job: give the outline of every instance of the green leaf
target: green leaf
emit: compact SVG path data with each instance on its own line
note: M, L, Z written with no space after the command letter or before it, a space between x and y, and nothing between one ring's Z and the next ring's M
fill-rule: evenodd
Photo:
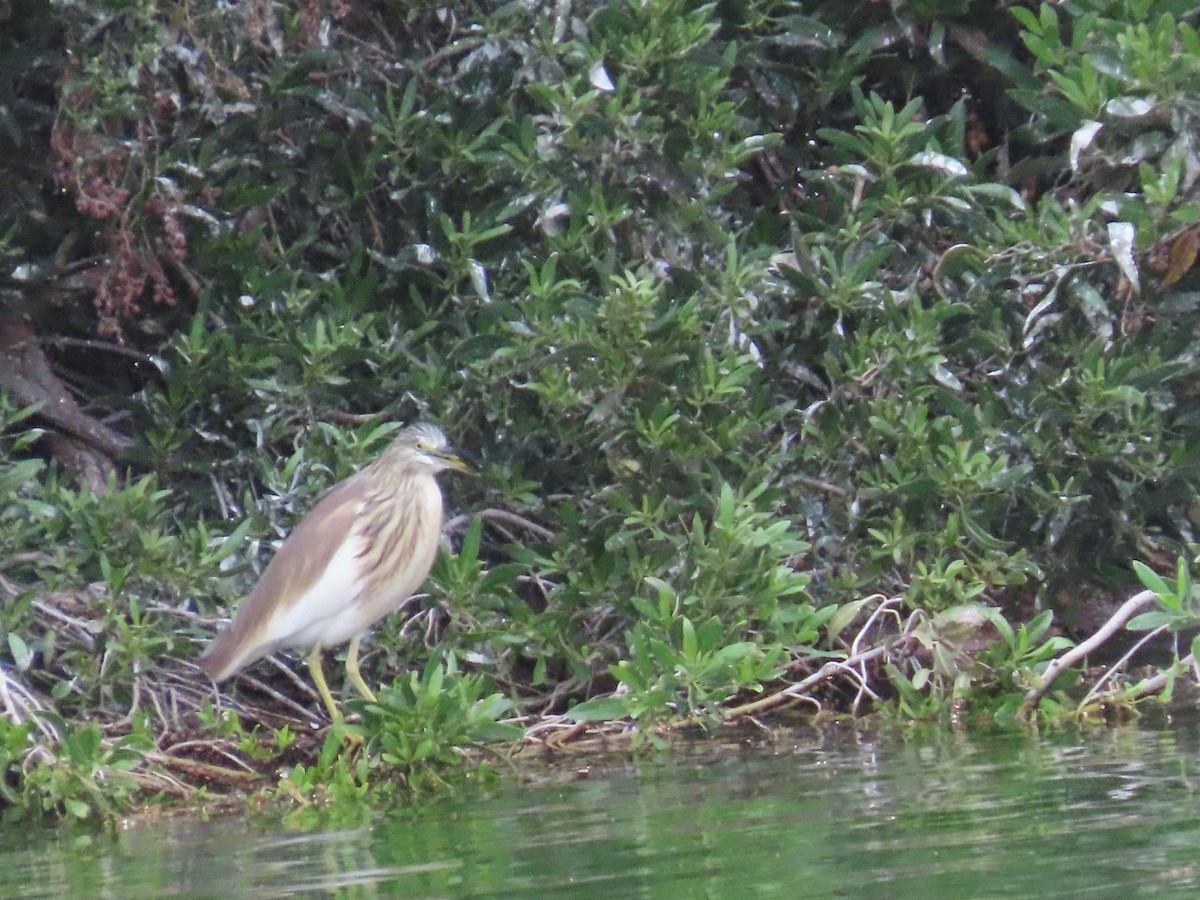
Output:
M1190 568L1184 556L1177 557L1177 570L1175 590L1175 595L1179 600L1181 604L1191 597L1192 593L1192 581L1190 573Z
M19 671L24 671L28 670L33 660L33 653L22 638L13 632L9 632L8 637L8 644L13 661Z
M866 604L873 601L868 598L847 603L842 605L830 617L826 628L828 637L831 642L835 640L847 626L852 623Z
M1031 33L1040 35L1043 32L1039 21L1032 11L1021 7L1013 7L1009 11L1019 22L1022 27Z
M34 480L44 467L43 461L38 459L31 459L17 462L4 468L0 473L0 497L9 497L15 494L21 486Z
M473 739L483 742L512 742L520 740L524 737L524 729L514 725L491 722L484 722L473 727L471 733Z
M1053 617L1053 610L1047 609L1039 613L1024 626L1030 643L1034 643L1041 639L1052 623Z
M609 695L590 699L573 707L564 714L565 719L578 723L610 721L625 718L628 714L627 702L624 698Z
M464 537L461 549L458 556L460 562L474 563L478 558L478 554L481 543L482 525L482 519L476 515L472 520Z
M735 663L757 650L759 645L754 642L748 641L744 641L727 645L716 652L715 657L719 661L727 663Z
M219 563L242 546L252 524L252 519L248 517L241 522L230 534L223 539L210 558L213 564Z
M1178 611L1181 605L1182 599L1176 595L1173 589L1155 572L1143 563L1136 560L1132 562L1132 566L1139 580L1148 590L1152 591L1164 606L1171 610Z
M682 648L684 656L690 660L695 660L698 656L698 645L696 633L694 626L689 618L683 617L681 622L682 632Z
M1152 611L1133 617L1126 625L1126 629L1133 631L1146 631L1155 629L1165 625L1169 626L1177 620L1176 616L1169 612L1161 611Z

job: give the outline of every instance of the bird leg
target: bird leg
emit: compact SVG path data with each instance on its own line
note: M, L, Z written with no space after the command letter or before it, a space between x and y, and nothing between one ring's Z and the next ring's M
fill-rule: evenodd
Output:
M310 654L308 662L311 676L323 703L330 714L332 721L337 722L342 718L340 712L333 699L328 687L323 671L321 659L321 648L319 644L314 646Z
M359 667L358 658L360 636L356 636L351 639L349 646L345 663L346 672L351 682L363 698L372 703L377 702L376 696L367 685L361 676Z

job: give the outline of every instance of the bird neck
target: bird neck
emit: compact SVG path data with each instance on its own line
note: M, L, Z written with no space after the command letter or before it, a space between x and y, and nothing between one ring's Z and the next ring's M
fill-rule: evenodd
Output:
M416 495L432 489L440 493L434 473L423 466L413 466L410 460L403 460L386 453L362 471L363 481L370 486L370 490L381 495Z

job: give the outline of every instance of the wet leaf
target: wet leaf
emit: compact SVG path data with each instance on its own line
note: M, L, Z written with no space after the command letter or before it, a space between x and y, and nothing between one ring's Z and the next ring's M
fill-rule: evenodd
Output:
M1168 254L1168 262L1167 269L1163 277L1163 286L1167 287L1179 281L1193 266L1200 250L1200 225L1183 230L1172 242Z
M1121 271L1135 292L1140 292L1140 280L1136 261L1134 257L1134 243L1136 235L1136 227L1130 222L1113 222L1108 224L1107 229L1110 246L1114 259Z
M1078 171L1080 156L1092 143L1097 135L1103 127L1102 123L1095 121L1086 121L1072 134L1068 156L1070 165L1072 170Z

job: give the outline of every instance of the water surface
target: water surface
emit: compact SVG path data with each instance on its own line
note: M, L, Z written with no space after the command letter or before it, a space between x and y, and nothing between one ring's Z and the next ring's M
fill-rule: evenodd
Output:
M589 769L578 781L538 786L510 784L494 793L463 796L414 809L327 817L176 819L108 835L41 833L7 827L0 835L0 897L479 897L843 897L887 898L1200 896L1200 807L1194 763L1200 745L1200 729L1193 725L1167 729L1125 728L1082 735L961 737L942 734L930 742L851 736L727 754L697 754Z

